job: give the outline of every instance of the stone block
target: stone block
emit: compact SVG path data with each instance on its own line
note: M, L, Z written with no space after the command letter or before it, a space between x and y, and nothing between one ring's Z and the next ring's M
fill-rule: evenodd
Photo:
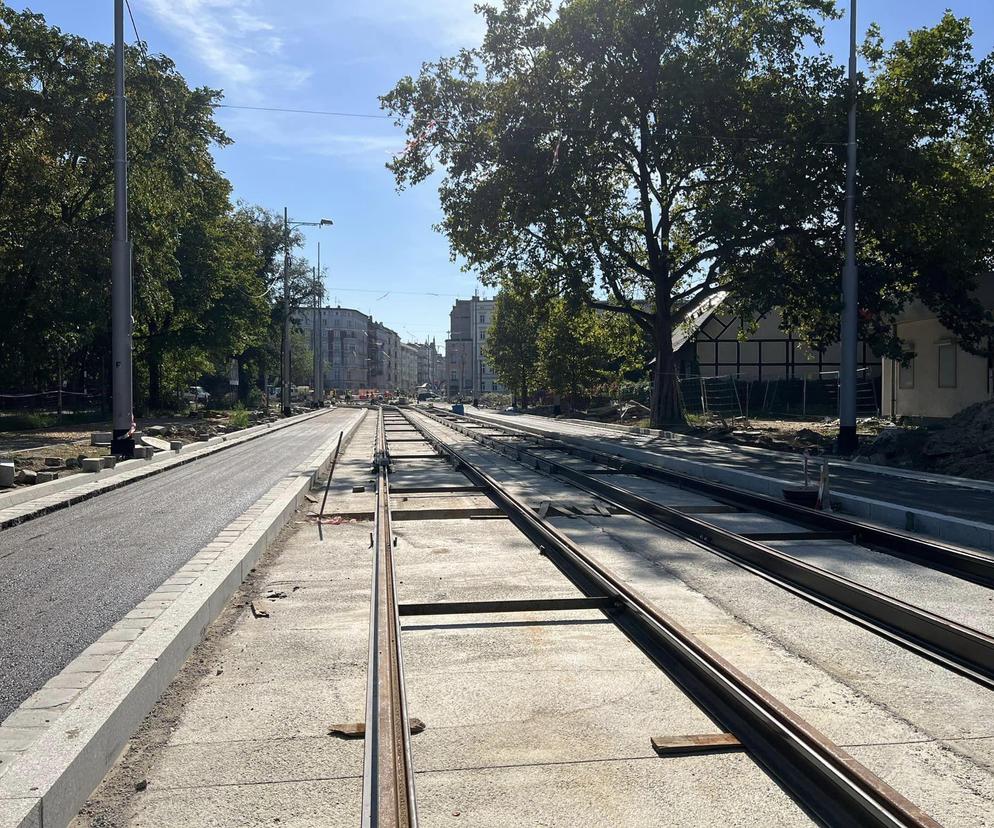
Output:
M161 425L157 426L150 426L145 429L145 434L155 437L160 437L166 434L166 427Z
M0 461L0 487L7 488L14 485L15 475L15 465L13 461Z
M170 441L170 450L174 452L179 452L183 447L183 442L178 440Z
M61 474L57 471L43 471L37 473L36 482L39 483L49 482L58 479Z
M99 472L103 467L102 459L98 457L96 458L84 458L82 461L82 470L85 472Z
M15 481L23 484L34 484L36 481L37 473L30 469L21 469L16 472Z
M117 461L117 457L113 455L108 455L100 458L103 468L115 468Z
M44 460L44 465L47 467L61 467L63 463L62 459L57 457L45 457Z
M94 432L91 436L91 445L97 446L98 445L110 445L112 438L112 432Z

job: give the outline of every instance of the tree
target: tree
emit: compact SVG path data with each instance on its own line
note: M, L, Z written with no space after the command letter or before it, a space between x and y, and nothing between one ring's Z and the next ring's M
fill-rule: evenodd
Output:
M935 312L965 350L993 357L994 316L972 293L994 269L994 62L990 56L979 62L973 59L969 21L947 13L936 26L914 31L885 50L877 27L872 26L861 50L869 63L867 73L858 77L859 162L856 241L859 270L859 313L861 334L879 353L897 358L910 355L894 333L894 319L912 301L918 299ZM840 300L838 289L843 237L838 231L838 211L813 211L808 223L819 231L771 251L765 265L774 278L737 302L738 313L778 306L785 327L817 346L838 340ZM842 88L824 104L842 135L849 99ZM829 146L835 170L843 170L845 146Z
M14 387L35 388L49 384L63 365L70 387L80 390L99 376L108 391L110 328L110 255L113 226L113 56L110 47L61 32L35 13L14 11L0 3L0 251L0 377ZM282 268L283 224L263 210L230 205L231 186L217 168L211 151L231 142L213 119L213 106L221 99L218 90L189 87L168 58L133 47L126 52L129 100L130 228L133 241L136 401L159 407L166 391L197 381L204 372L226 368L230 357L265 351L274 307L268 293ZM301 279L294 280L295 296L300 294Z
M569 397L571 408L576 408L579 396L603 378L610 355L606 329L600 316L593 309L559 298L549 303L546 318L538 336L538 381L551 391Z
M520 278L506 281L495 299L492 322L485 345L485 358L492 365L500 383L511 389L522 407L526 407L537 369L538 351L538 332L542 319L542 304L538 299L535 284L530 280Z
M554 18L547 0L507 0L502 9L483 7L488 29L482 47L425 66L417 79L404 78L381 101L411 136L406 148L389 166L401 187L422 182L440 165L445 172L439 189L445 229L453 250L492 283L516 271L545 274L551 287L603 310L627 315L652 343L655 359L651 412L652 425L681 419L671 336L698 302L722 290L746 298L772 279L763 267L777 249L799 239L804 247L816 244L823 226L810 224L810 215L835 212L837 192L824 144L829 140L822 104L841 76L825 55L804 50L805 42L822 43L818 17L834 14L831 0L801 0L789 3L754 0L565 0Z

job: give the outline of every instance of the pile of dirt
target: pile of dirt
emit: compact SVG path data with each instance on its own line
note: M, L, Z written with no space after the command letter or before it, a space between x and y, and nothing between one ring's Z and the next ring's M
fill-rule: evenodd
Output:
M885 429L872 441L864 443L856 459L865 462L982 480L994 480L994 400L973 404L944 423L927 427L893 426Z
M953 417L942 427L931 433L922 450L930 471L957 476L994 481L994 400L988 400L968 407Z

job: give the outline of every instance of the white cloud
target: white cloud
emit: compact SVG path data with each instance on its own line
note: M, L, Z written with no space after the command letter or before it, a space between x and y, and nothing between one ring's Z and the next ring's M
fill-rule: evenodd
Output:
M441 48L475 47L481 43L486 28L483 17L474 12L474 5L481 0L368 0L354 5L350 11L354 18L369 23L384 25L436 44Z
M208 80L209 85L238 88L240 92L251 95L256 84L263 78L284 88L296 88L310 76L309 70L291 64L283 58L286 44L283 38L275 34L276 24L263 15L259 0L145 0L144 5L161 26L180 37L188 51L216 76L216 80ZM276 8L268 3L268 11Z

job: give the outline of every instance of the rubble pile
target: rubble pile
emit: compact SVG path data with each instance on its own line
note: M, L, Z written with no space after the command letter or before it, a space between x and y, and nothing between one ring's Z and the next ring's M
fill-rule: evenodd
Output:
M863 445L857 459L864 462L907 468L948 475L994 481L994 401L985 401L968 407L944 423L928 427L892 427L884 429L874 440Z
M944 474L986 480L994 480L994 400L988 400L968 407L953 417L941 428L931 433L922 450L929 470Z

